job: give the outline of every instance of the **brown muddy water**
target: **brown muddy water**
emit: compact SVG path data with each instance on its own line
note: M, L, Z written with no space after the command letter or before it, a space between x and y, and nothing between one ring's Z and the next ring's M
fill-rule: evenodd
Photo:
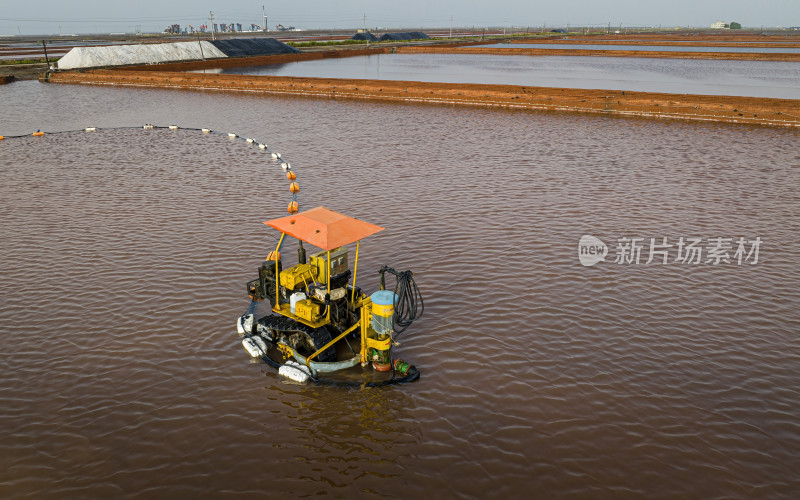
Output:
M383 264L415 271L427 308L403 340L398 354L421 368L421 381L377 390L285 385L268 366L249 363L235 332L235 320L247 307L244 285L275 241L262 221L282 215L290 195L280 169L260 150L221 136L178 130L99 130L0 141L0 294L0 497L215 497L240 494L351 497L569 497L794 498L800 488L800 290L800 218L800 156L797 130L433 106L72 86L20 82L0 88L3 110L2 134L168 123L233 132L265 141L294 165L301 185L301 207L324 205L388 228L363 244L358 281L369 290L377 288L377 268ZM729 264L676 262L680 238L733 238ZM611 247L606 261L584 268L577 257L581 236L594 235ZM640 264L613 262L622 237L646 239ZM672 244L667 263L646 263L649 237ZM761 239L758 261L734 258L738 238Z

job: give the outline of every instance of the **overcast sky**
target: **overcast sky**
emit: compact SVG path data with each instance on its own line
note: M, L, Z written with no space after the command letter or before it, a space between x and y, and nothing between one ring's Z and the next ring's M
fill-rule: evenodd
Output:
M261 24L262 5L266 6L269 27L273 29L276 23L309 29L320 28L354 29L362 26L365 14L367 27L398 27L417 28L448 27L452 18L453 26L543 26L597 26L609 23L613 26L678 26L707 27L716 20L740 22L745 27L800 26L800 0L566 0L546 1L504 0L328 0L271 2L238 0L139 0L129 1L107 0L0 0L0 35L132 32L139 28L146 32L160 31L170 24L199 26L207 22L209 11L213 11L215 22L222 23Z

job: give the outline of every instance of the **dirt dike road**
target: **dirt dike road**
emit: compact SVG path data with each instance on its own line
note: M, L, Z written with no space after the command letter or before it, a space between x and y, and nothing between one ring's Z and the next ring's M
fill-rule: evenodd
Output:
M486 47L404 47L396 49L397 53L438 53L461 54L502 55L510 56L514 55L533 56L575 56L608 57L627 57L673 59L723 60L781 61L788 61L795 62L800 61L800 53L768 53L746 52L723 52L665 51L613 50L522 48L507 47L502 48Z
M502 85L433 83L425 82L312 78L195 73L175 71L98 70L80 73L67 72L42 75L41 80L53 83L107 85L228 92L241 92L285 97L350 99L452 105L493 107L515 109L646 117L657 119L675 119L790 127L800 127L800 100L600 90L593 90Z

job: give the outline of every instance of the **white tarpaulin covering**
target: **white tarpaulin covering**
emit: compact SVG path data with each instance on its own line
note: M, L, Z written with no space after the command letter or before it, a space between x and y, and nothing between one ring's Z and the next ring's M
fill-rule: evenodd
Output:
M208 41L198 41L157 44L122 45L93 47L76 47L71 50L58 61L58 69L74 69L98 67L150 64L191 60L223 58L228 56Z

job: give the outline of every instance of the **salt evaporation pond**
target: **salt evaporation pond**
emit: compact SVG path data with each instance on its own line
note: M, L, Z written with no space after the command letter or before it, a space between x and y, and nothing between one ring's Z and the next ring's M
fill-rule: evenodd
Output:
M552 56L539 57L515 55L449 54L382 54L378 55L326 59L262 66L255 66L201 71L231 74L266 75L304 77L397 80L456 83L470 83L641 91L648 92L681 93L800 99L800 63L790 62L694 60L677 59Z
M293 164L299 178L301 208L321 204L388 228L360 245L359 283L375 289L378 265L414 270L426 301L425 314L402 341L401 354L421 368L422 380L407 386L370 390L296 386L282 383L271 368L249 363L235 332L235 319L247 306L244 284L276 241L261 221L284 214L289 195L284 175L269 155L239 140L187 130L102 130L0 140L0 295L0 490L4 498L287 496L494 498L561 497L794 498L800 489L800 308L799 131L774 128L426 105L85 86L19 82L0 87L3 112L0 134L169 123L232 132L265 141ZM702 239L702 263L679 262L675 245L668 261L616 263L614 249L621 238ZM763 239L758 262L706 263L705 245L713 237ZM607 260L585 268L578 261L578 243L583 234L598 237L612 248Z
M474 47L511 49L524 48L563 50L601 50L624 51L700 52L739 53L800 53L800 48L751 47L718 47L696 46L669 46L647 45L582 44L534 43L514 43L510 44L498 43L494 44L478 45Z

